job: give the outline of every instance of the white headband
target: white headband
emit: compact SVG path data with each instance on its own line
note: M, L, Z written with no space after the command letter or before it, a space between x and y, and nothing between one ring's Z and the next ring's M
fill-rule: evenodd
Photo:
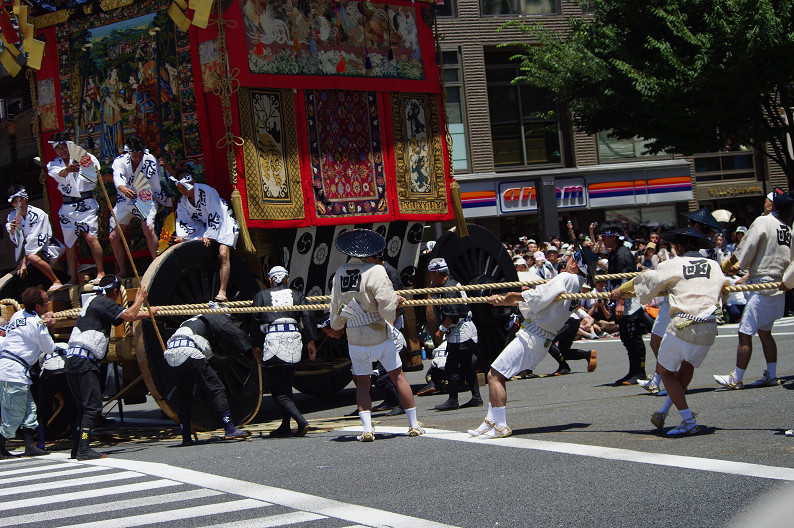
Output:
M20 197L26 199L28 199L28 195L25 189L23 188L16 192L15 194L8 198L8 203L12 203L15 198Z
M193 184L195 180L191 174L186 174L184 177L178 180L174 176L169 176L169 179L177 184L181 184L185 187L187 191L193 190Z
M62 141L48 141L49 144L54 147L58 145L66 145L67 143L66 139Z
M115 275L113 282L104 286L94 286L93 291L100 293L104 295L116 288L120 285L120 280Z
M582 251L578 251L571 256L576 262L580 272L586 276L588 275L588 266L584 260L584 256Z
M428 267L428 271L449 272L448 266L444 258L434 258L429 262Z
M272 267L268 273L268 278L274 280L276 284L280 284L284 279L284 278L288 276L288 271L284 267L280 266Z

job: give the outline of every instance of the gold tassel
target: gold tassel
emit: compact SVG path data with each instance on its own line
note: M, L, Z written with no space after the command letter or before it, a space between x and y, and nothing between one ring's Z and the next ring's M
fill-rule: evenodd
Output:
M453 180L450 186L452 207L453 207L454 217L457 234L459 238L464 238L469 237L469 233L467 227L462 207L459 183L455 180Z
M256 249L251 239L245 220L246 216L242 204L242 198L240 193L236 187L231 194L231 202L234 213L240 228L240 236L238 241L242 241L242 248L239 244L237 248L248 254L256 254Z

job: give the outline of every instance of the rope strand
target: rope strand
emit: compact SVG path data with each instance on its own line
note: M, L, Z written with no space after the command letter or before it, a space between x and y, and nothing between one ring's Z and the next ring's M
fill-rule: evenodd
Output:
M207 304L182 305L164 306L159 307L158 316L181 316L207 314L244 314L291 311L321 311L330 309L329 303L296 305L290 306L256 306L245 305L251 301L232 301L226 307L218 308L209 308ZM401 307L461 304L483 304L489 302L490 297L469 297L467 298L435 298L407 300L401 303ZM728 293L751 291L760 291L778 289L780 282L768 282L770 283L747 284L723 287L723 292ZM608 299L610 294L608 291L600 292L595 291L587 293L562 293L557 296L556 300ZM72 309L54 314L55 319L76 317L80 309ZM419 290L409 290L425 293L436 288ZM496 283L503 286L511 283ZM634 295L623 295L624 299Z

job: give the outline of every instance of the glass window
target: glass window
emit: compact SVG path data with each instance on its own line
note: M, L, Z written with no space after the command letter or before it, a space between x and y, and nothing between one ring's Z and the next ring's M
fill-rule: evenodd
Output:
M449 130L452 140L452 146L451 153L453 170L457 172L464 172L469 170L466 134L464 121L465 109L464 111L463 90L459 54L458 50L442 51L443 71L447 97L446 104L446 114L449 121Z
M757 180L758 178L755 172L754 159L752 152L744 150L733 152L726 152L703 154L699 154L694 157L694 166L696 181L701 182L708 182L728 180L744 179Z
M622 161L635 161L643 159L669 159L671 156L665 153L653 154L648 154L646 145L649 141L637 137L630 139L619 139L609 136L610 130L598 132L597 136L599 159L600 163L606 163Z
M561 164L560 135L557 106L550 93L539 88L523 83L513 84L512 80L519 74L518 64L509 60L514 52L502 50L486 50L485 57L490 120L495 168L518 166Z
M442 17L453 17L457 16L456 9L456 0L442 0L441 4L437 3L435 4L437 16Z
M521 15L552 14L558 12L556 0L480 0L481 13L483 16L494 15Z

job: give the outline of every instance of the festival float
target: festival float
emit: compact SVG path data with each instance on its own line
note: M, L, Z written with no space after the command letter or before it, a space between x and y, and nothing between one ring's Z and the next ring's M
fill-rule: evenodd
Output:
M15 75L13 51L27 55L26 73L37 114L34 125L41 161L55 157L47 139L58 130L71 131L78 145L98 158L105 174L131 133L144 138L150 152L173 167L189 167L198 180L217 189L231 204L241 228L228 291L231 306L249 306L270 266L282 265L290 271L290 286L317 301L329 293L333 272L348 258L333 247L335 236L352 226L374 229L387 239L385 259L399 271L406 287L419 286L417 267L425 223L457 219L457 227L440 239L431 256L444 256L461 284L516 281L515 269L499 241L485 229L465 224L462 214L453 215L454 196L439 49L432 2L421 0L189 0L104 0L85 3L52 1L58 10L37 14L17 0L0 13L4 45L0 60ZM218 258L198 240L167 247L151 262L140 232L129 241L152 306L205 305L218 288ZM140 376L164 413L177 420L171 404L175 380L163 360L161 344L188 315L166 315L118 329L109 351L109 360L122 365L128 386ZM222 347L210 362L227 389L235 423L245 423L257 413L262 397L261 368L252 358ZM318 346L318 361L301 363L295 387L309 394L332 394L351 380L346 346L329 337ZM485 352L493 358L504 342L492 307L472 304ZM106 175L107 201L99 185L95 193L100 204L100 238L106 240L114 187ZM197 398L193 414L196 427L212 430L218 424L208 402ZM422 367L414 315L406 313L406 334L414 355L406 362ZM0 281L0 298L14 298L26 284L10 274ZM41 172L51 212L62 205L54 181ZM58 309L79 308L80 288L56 296ZM65 341L77 312L60 321L57 337ZM163 210L156 225L165 243L171 233ZM127 284L127 297L132 300L137 283Z

